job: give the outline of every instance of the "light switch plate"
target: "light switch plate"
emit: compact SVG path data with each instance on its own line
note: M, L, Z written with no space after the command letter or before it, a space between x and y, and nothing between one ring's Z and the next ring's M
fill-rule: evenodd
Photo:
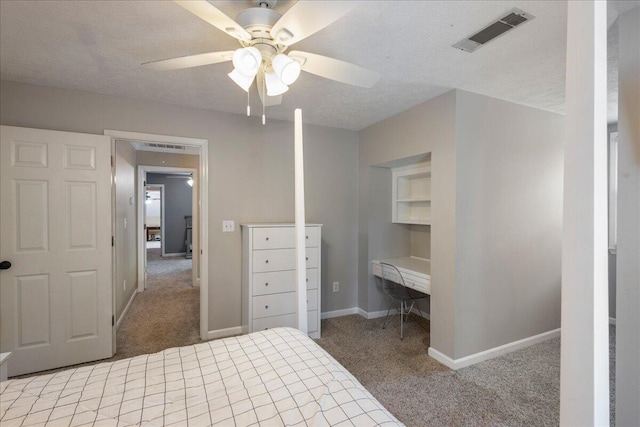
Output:
M222 225L222 231L225 232L234 232L235 230L235 221L233 220L223 220Z

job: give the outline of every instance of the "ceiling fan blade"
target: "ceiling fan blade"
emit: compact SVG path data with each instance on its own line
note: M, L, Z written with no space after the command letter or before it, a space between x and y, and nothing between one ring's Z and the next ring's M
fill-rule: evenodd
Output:
M264 82L264 73L259 73L256 77L257 88L260 100L265 107L280 105L282 102L282 95L274 96L270 96L266 95L266 85Z
M251 41L251 35L241 26L231 18L217 8L206 0L190 0L188 1L174 0L175 3L222 31L239 40L247 41Z
M277 21L270 31L273 38L279 43L289 46L323 29L348 13L359 5L359 2L351 1L317 1L299 0Z
M201 66L219 63L232 60L233 51L219 51L217 52L213 52L161 60L153 61L141 64L146 68L156 70L174 70Z
M368 88L373 87L380 78L380 74L355 65L347 62L324 56L306 52L298 51L291 51L288 55L293 59L302 63L302 70L329 79L352 85Z

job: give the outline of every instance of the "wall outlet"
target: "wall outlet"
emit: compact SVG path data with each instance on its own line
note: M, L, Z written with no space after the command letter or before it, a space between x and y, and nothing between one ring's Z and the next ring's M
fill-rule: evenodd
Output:
M234 232L235 230L235 221L233 220L223 220L222 225L222 231L225 232Z
M123 291L126 291L126 280L124 280L123 283Z
M333 292L338 292L339 290L339 282L333 282Z

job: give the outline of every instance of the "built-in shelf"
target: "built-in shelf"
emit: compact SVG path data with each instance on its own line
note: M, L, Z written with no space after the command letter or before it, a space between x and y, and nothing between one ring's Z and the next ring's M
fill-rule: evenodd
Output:
M393 189L393 215L392 222L397 223L425 225L431 225L431 177L430 162L394 168L392 169Z

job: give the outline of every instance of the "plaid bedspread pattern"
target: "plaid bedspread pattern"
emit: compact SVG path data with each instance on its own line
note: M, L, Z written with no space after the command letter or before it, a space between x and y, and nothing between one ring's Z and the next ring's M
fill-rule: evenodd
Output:
M76 368L52 374L0 382L0 422L3 427L40 425L103 426L174 426L391 426L402 425L343 367L325 351L297 329L280 328L178 348L118 361Z

